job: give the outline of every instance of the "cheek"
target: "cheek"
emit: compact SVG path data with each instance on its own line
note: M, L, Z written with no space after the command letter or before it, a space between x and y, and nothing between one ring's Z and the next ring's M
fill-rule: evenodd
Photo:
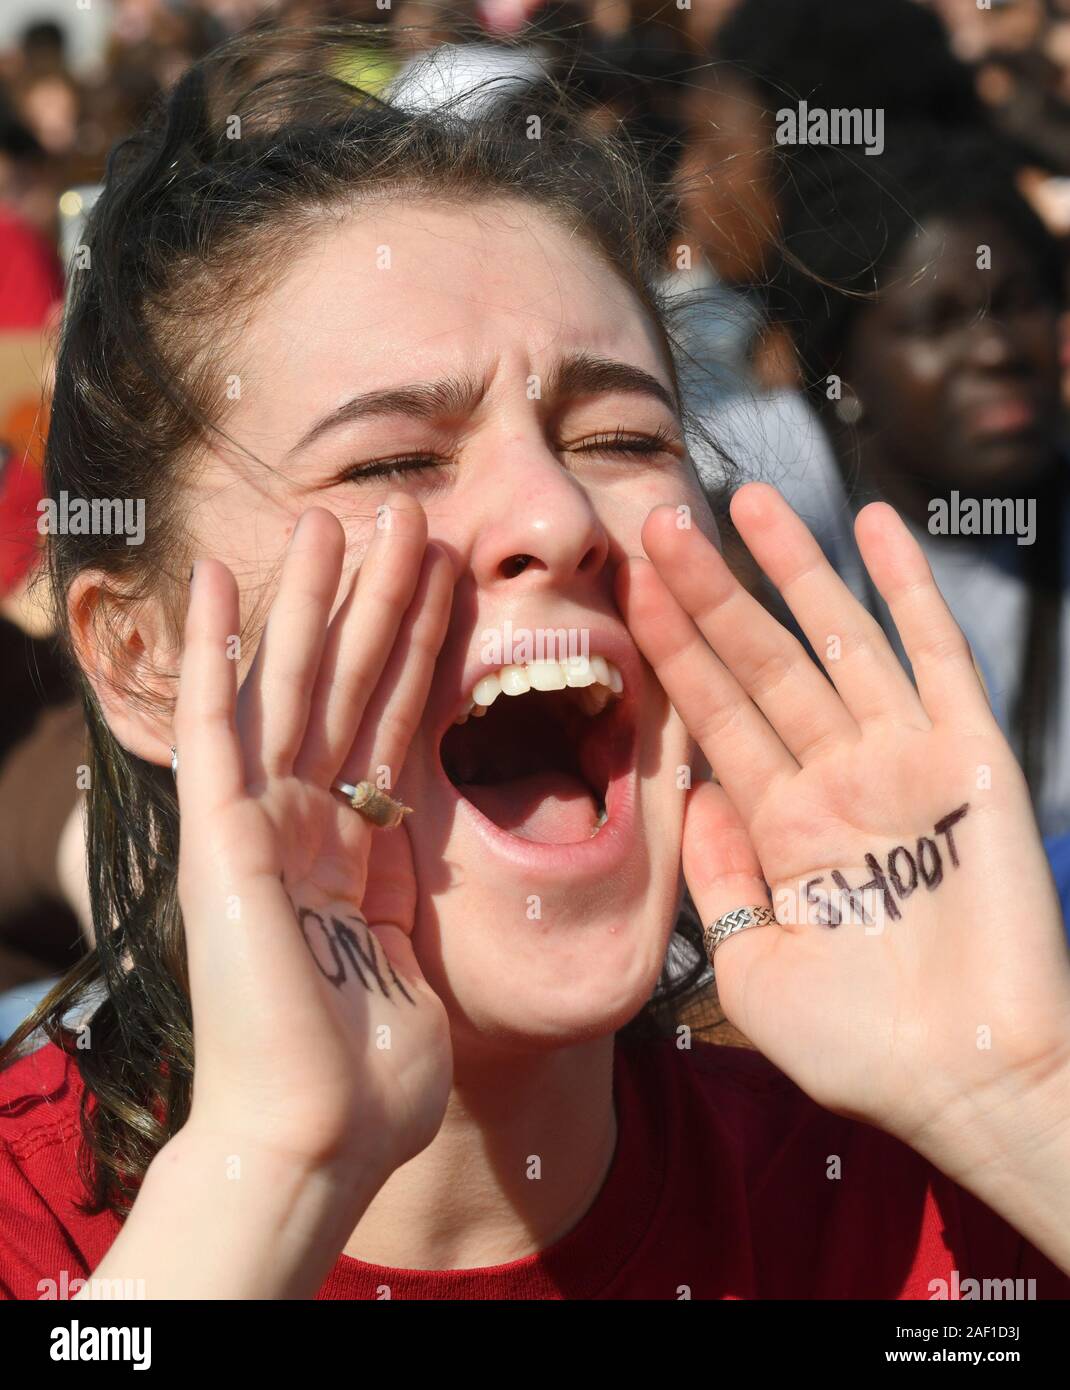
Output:
M894 383L898 381L900 392L915 399L936 398L944 389L953 374L954 369L949 353L942 345L923 344L906 357L892 359L890 375Z
M641 555L643 551L641 532L646 519L655 507L669 505L677 509L681 528L695 526L720 548L720 534L707 498L690 466L682 464L676 469L643 472L601 495L592 493L592 503L609 535L624 554Z
M193 554L211 556L225 563L237 579L244 615L254 600L263 601L274 593L287 547L303 508L295 501L272 490L258 477L236 479L232 473L217 468L189 490L185 519L191 538Z
M938 409L951 374L946 354L938 347L923 344L887 352L859 384L859 395L867 412L894 436L906 429L912 436L922 432L934 422L927 417Z
M1044 323L1023 334L1021 340L1021 351L1029 360L1038 378L1050 383L1058 382L1060 374L1060 338L1057 325L1054 319L1046 319Z

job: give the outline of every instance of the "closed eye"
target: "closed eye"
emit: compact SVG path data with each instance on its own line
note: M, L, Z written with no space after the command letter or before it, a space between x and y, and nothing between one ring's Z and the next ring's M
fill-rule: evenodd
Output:
M676 432L664 425L651 435L632 433L622 429L561 446L563 453L652 456L670 450L681 450L682 444ZM449 456L431 454L414 454L371 461L348 468L339 478L339 482L352 481L357 482L372 478L396 478L407 474L422 473L449 467L457 462Z
M428 454L416 454L371 461L353 466L340 475L338 482L358 482L371 478L394 478L409 474L426 472L451 466L456 461L444 456Z
M564 447L570 452L617 454L654 455L674 448L678 451L682 446L678 433L663 425L651 435L632 433L619 428L614 432L578 442Z

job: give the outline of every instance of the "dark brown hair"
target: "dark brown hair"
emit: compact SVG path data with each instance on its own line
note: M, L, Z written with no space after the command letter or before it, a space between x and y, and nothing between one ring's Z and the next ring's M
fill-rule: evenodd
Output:
M190 560L181 500L181 482L209 438L225 426L219 354L295 245L325 218L361 200L419 197L464 204L501 196L536 205L585 237L634 291L671 349L656 290L664 207L642 179L636 154L625 141L594 135L552 84L477 111L453 101L429 114L401 109L332 75L336 59L385 43L383 29L351 26L304 35L259 34L227 45L188 70L145 129L115 148L83 241L89 255L75 259L57 369L46 469L49 496L145 499L145 544L132 548L121 535L53 536L49 555L57 622L67 632L66 595L76 575L92 567L111 577L118 612L152 594L165 600L178 633ZM89 1211L128 1211L150 1159L187 1119L195 1063L181 914L176 894L178 815L171 774L128 753L112 735L90 686L79 673L89 733L88 862L96 946L0 1050L2 1064L38 1026L75 1058L86 1084L83 1120ZM685 899L657 992L626 1033L637 1038L660 1034L711 997L699 922ZM71 1010L86 1010L102 986L104 997L91 1016L92 1046L79 1047ZM149 701L148 692L130 689L124 698ZM686 1016L702 1029L711 1013Z

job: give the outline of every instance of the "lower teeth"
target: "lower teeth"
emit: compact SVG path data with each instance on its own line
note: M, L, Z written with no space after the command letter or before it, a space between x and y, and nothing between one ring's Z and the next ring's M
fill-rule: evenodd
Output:
M606 809L604 805L601 809L595 826L591 832L592 837L597 834L602 827L606 822L608 817Z

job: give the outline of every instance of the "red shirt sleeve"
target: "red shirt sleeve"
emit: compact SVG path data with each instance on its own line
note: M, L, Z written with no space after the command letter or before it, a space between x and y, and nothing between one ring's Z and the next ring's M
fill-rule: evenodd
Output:
M0 1229L0 1299L30 1300L61 1297L60 1289L69 1288L71 1281L87 1277L90 1272L68 1233L4 1144L0 1149L0 1207L5 1215Z
M80 1172L81 1126L80 1112L81 1082L74 1060L53 1044L47 1044L0 1072L0 1298L27 1300L71 1297L99 1263L119 1231L119 1221L109 1212L91 1216L81 1210L88 1197Z

